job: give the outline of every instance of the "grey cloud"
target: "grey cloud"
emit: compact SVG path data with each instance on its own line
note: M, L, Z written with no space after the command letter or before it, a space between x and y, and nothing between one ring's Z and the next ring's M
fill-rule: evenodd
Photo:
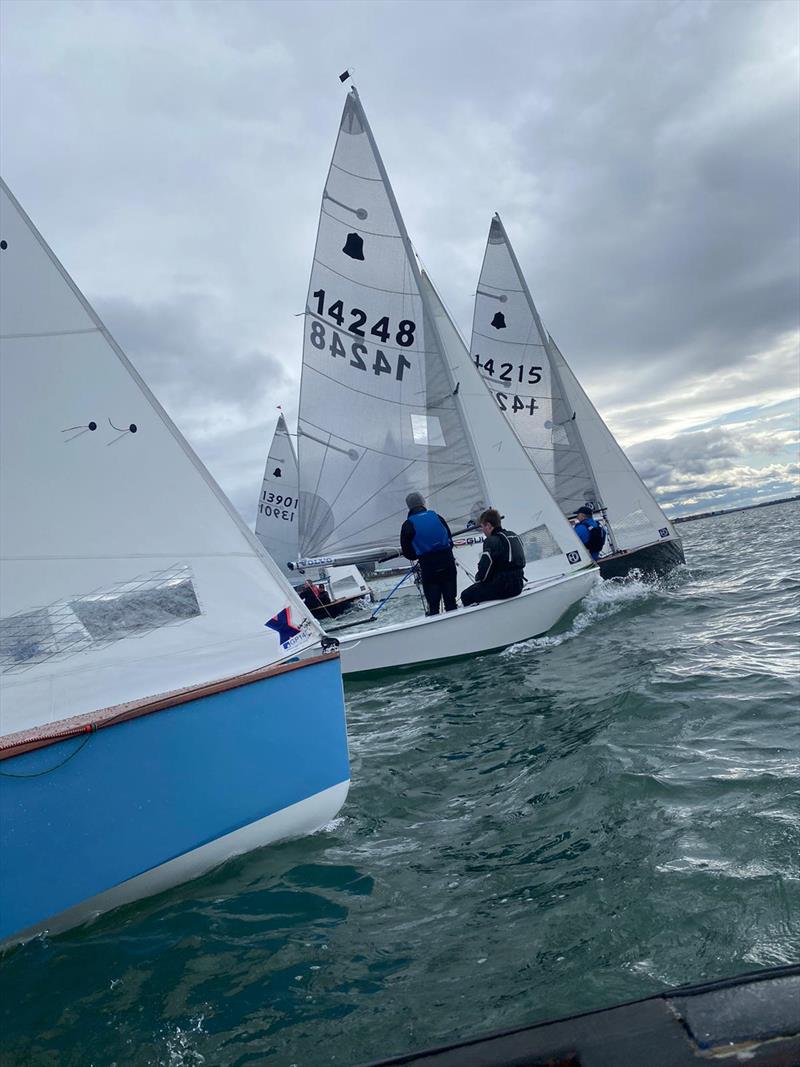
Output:
M449 305L467 332L490 214L500 210L544 319L591 396L601 395L618 431L664 437L692 382L732 410L756 402L754 390L796 387L797 357L760 360L798 327L798 133L797 8L783 2L616 3L611 0L523 3L183 3L7 3L2 6L2 155L6 179L151 384L232 492L245 476L257 487L261 471L247 434L268 425L275 403L292 403L299 372L300 328L320 199L343 96L336 75L350 61L412 238ZM697 467L711 460L697 439L674 461ZM698 421L717 416L692 397Z
M647 484L656 485L671 479L677 470L686 475L705 473L723 465L731 465L729 461L741 455L743 450L733 431L719 427L710 430L683 434L668 440L653 440L630 447L627 451L629 457Z
M224 312L209 294L190 294L154 304L144 304L123 298L95 300L95 305L109 329L148 383L161 398L186 410L231 403L240 406L243 412L252 412L268 396L289 389L292 377L287 368L273 354L241 347L234 331L226 332Z

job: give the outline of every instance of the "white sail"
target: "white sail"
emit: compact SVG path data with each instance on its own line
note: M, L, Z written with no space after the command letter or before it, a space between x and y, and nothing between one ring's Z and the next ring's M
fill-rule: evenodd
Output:
M298 435L301 554L305 557L332 557L397 547L409 490L418 490L455 530L466 526L489 502L468 433L465 429L437 331L421 295L419 273L400 213L357 94L354 89L347 97L323 199L306 310Z
M432 312L451 372L457 384L456 397L465 423L469 428L480 463L491 506L497 508L504 517L506 525L522 536L528 559L525 576L533 582L544 576L587 565L590 559L508 422L503 417L492 395L483 385L462 336L427 275L422 274L423 292Z
M548 335L552 364L557 369L568 404L574 412L574 422L586 453L590 457L591 469L616 550L633 550L647 544L678 537L675 529L653 497L587 396L553 340Z
M296 584L301 580L296 569L289 568L288 563L297 561L299 552L299 523L298 518L299 480L297 459L284 417L281 412L276 426L267 459L258 505L255 530L258 539L284 574Z
M614 549L631 549L675 535L672 527L610 433L545 330L501 220L496 214L491 224L475 302L471 349L472 359L495 400L565 515L572 516L586 500L604 515Z
M135 699L240 673L296 654L319 639L319 628L176 429L3 183L0 187L0 331L2 335L0 445L3 466L0 490L0 682L2 686L2 732L7 733ZM267 626L277 615L286 625Z

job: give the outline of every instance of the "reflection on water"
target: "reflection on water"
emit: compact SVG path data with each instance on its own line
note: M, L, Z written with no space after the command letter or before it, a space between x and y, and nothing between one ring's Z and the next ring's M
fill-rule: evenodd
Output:
M146 1065L351 1064L474 1033L606 1005L673 985L800 958L800 729L798 722L798 598L791 538L800 508L789 505L682 525L689 564L655 586L635 579L603 583L550 634L495 655L347 685L353 785L345 810L324 832L234 860L194 883L118 911L80 930L9 953L0 967L4 1064Z

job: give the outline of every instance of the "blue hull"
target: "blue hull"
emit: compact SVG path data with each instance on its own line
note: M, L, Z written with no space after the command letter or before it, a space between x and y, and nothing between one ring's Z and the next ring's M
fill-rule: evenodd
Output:
M47 924L48 920L118 885L350 780L341 674L337 657L222 691L4 760L0 766L0 944L18 934Z

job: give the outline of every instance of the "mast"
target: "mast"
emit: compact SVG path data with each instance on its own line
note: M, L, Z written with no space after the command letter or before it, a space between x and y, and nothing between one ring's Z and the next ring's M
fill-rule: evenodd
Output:
M456 384L428 298L425 292L416 256L407 231L380 153L355 85L351 85L351 95L357 106L373 151L406 253L423 304L423 308L433 335L438 343L442 356L451 392L455 392ZM455 400L480 486L487 506L490 502L488 488L471 429L466 419L460 398L456 392Z

